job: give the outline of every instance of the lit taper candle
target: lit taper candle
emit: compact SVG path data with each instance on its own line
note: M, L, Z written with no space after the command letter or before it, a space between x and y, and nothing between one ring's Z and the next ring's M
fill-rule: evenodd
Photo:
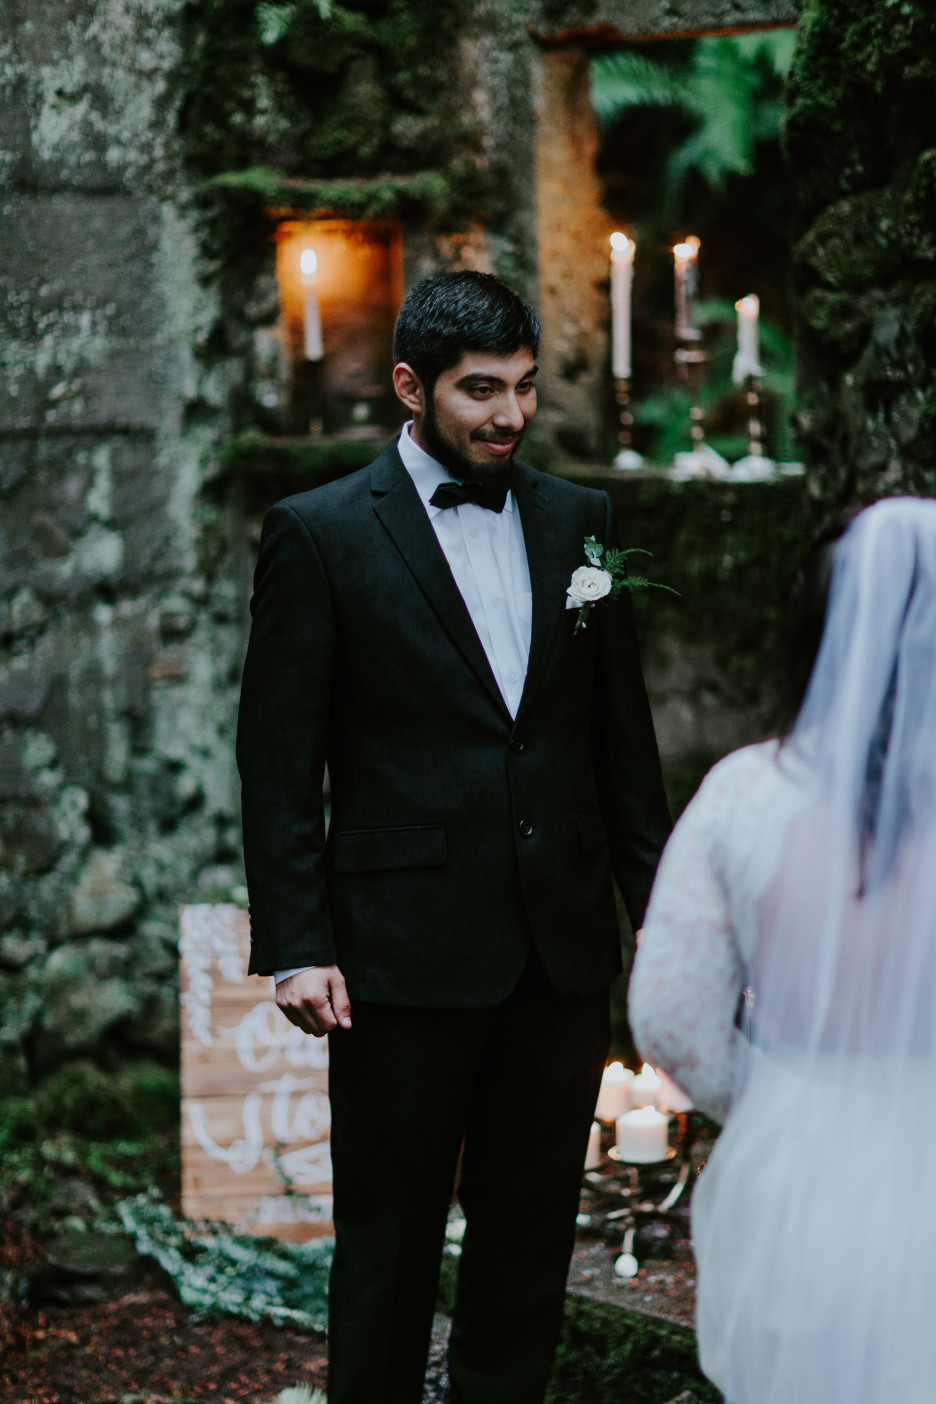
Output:
M305 358L310 361L317 361L323 358L323 347L318 285L318 260L314 249L305 246L300 253L300 273L303 290L304 343Z
M750 378L760 378L762 372L760 364L759 345L759 298L751 293L734 304L738 316L737 329L737 351L733 365L733 379L736 385L742 385Z
M701 333L695 324L696 303L698 299L698 256L701 245L698 238L691 236L684 241L676 244L673 249L675 277L676 322L676 336L683 341L696 341L701 339Z
M632 374L631 351L632 287L634 259L636 247L635 242L618 230L610 235L611 253L612 360L612 374L616 380L629 380Z

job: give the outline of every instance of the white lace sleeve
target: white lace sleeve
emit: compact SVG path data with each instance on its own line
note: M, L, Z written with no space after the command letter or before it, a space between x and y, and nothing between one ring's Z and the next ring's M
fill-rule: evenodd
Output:
M712 861L712 850L719 833L724 787L718 775L711 775L686 810L673 832L661 861L636 959L629 994L629 1013L634 1037L643 1058L665 1069L701 1110L723 1122L731 1100L736 1040L735 1018L744 980L744 969L733 929L727 897Z

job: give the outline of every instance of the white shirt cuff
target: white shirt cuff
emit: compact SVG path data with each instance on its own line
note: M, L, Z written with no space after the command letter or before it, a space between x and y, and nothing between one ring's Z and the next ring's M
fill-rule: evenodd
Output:
M301 967L296 967L288 969L275 971L273 977L276 985L297 974L310 970L318 968L317 966L309 965Z

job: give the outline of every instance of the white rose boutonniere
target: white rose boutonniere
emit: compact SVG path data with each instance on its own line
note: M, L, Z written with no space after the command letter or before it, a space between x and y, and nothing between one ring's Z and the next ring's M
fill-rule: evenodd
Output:
M573 573L567 593L566 609L579 608L593 605L610 593L613 584L611 574L606 570L591 566L580 566Z
M627 569L627 558L634 554L651 554L638 548L614 549L604 548L593 536L585 539L585 554L589 564L575 568L566 595L566 609L578 609L578 615L573 633L577 633L586 627L588 614L596 604L604 603L617 599L623 589L662 588L678 594L669 587L639 576L629 576Z

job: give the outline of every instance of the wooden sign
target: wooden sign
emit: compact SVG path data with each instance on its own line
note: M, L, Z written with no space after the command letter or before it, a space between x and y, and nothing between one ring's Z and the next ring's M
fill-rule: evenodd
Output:
M332 1233L330 1114L327 1086L328 1041L309 1037L289 1023L275 1004L270 977L248 977L249 931L247 912L235 906L200 904L181 908L182 1208L187 1217L227 1221L242 1231L296 1240Z

